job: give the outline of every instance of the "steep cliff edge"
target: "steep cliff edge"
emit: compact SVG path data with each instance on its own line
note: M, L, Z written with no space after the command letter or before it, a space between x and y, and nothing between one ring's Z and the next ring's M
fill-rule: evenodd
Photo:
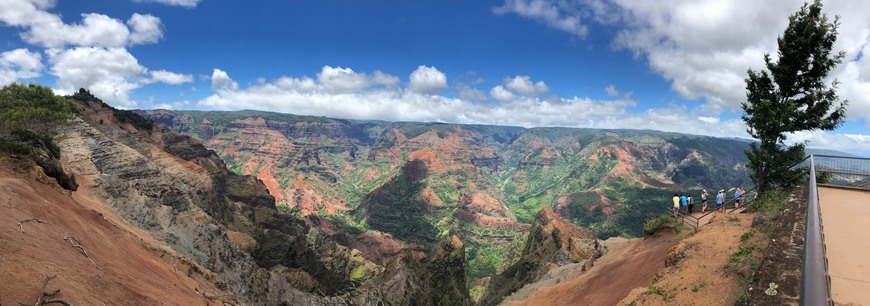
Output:
M84 119L76 119L65 126L57 139L63 152L63 163L80 176L92 181L93 188L109 207L125 221L148 231L183 256L214 272L220 279L218 288L233 294L241 303L256 305L297 304L318 305L327 300L299 290L290 283L298 284L303 280L315 280L307 289L334 293L352 285L351 274L357 275L356 281L362 281L378 272L378 266L365 260L357 254L309 228L297 219L277 213L273 199L256 179L235 175L227 170L219 158L190 138L160 127L149 130L121 122L101 102L81 101Z
M525 285L539 280L550 271L564 265L582 263L583 269L591 267L597 259L607 251L589 230L569 223L548 207L541 210L535 219L525 245L520 261L507 268L503 273L491 277L487 283L486 289L479 301L480 305L496 305L506 296Z
M230 304L238 303L235 298L224 291L225 285L220 278L197 263L177 254L173 249L144 230L131 226L105 205L98 189L88 177L78 176L81 187L74 193L60 189L54 179L47 178L39 169L22 167L19 160L0 156L0 252L0 305L13 305L19 302L33 304L39 292L40 284L47 274L57 276L46 287L47 291L61 289L60 293L52 298L62 299L74 305L98 305L122 302L129 305L155 305L160 304L195 305L208 303L209 298L219 298ZM87 257L64 237L70 237L86 251Z

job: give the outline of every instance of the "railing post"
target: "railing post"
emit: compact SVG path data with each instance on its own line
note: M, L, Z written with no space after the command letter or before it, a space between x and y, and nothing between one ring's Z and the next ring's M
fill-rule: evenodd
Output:
M810 155L810 164L809 175L806 224L805 235L803 270L801 284L801 305L832 305L832 301L829 298L830 289L827 280L827 270L823 246L823 240L820 225L820 212L814 160L812 155Z

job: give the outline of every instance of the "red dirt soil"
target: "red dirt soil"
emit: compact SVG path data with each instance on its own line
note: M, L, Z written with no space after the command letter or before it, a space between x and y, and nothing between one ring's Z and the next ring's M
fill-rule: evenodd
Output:
M551 286L541 288L524 300L519 301L512 296L505 300L504 305L615 305L633 289L640 286L645 286L651 282L659 270L664 267L665 259L669 249L678 243L679 239L673 234L664 234L657 237L645 239L633 239L626 246L602 256L589 271L574 279Z
M58 276L47 285L46 290L62 289L55 297L77 305L100 305L109 304L140 305L207 305L209 301L196 291L223 294L211 285L218 280L209 272L187 276L192 263L184 258L174 260L174 251L142 230L127 224L109 210L90 188L93 183L86 176L77 176L81 188L71 195L57 187L53 180L45 177L37 170L31 170L34 174L20 173L10 169L10 161L0 160L0 305L13 305L20 302L30 304L35 302L41 283L47 274ZM84 247L96 266L64 239L65 233L75 237ZM46 223L29 222L23 223L24 232L19 228L18 221L37 218ZM199 266L199 271L207 271Z

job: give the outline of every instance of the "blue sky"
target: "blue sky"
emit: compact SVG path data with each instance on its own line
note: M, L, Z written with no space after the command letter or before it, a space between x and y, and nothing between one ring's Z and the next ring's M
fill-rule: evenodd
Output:
M331 1L97 0L0 0L0 84L34 81L66 94L82 86L111 104L124 108L160 108L218 110L254 109L345 118L543 126L650 129L727 137L748 137L739 116L747 68L760 69L764 52L775 52L775 41L786 25L788 16L800 7L801 1L707 0L636 1L620 0L381 1ZM846 125L834 132L793 134L793 141L809 140L810 147L826 147L870 156L870 60L862 56L870 50L870 3L841 0L824 2L826 13L842 17L837 49L848 52L847 60L831 75L840 81L840 96L849 100Z

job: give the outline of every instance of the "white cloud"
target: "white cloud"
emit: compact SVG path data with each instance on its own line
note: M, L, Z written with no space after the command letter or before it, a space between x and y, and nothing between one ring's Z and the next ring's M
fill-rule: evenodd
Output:
M436 94L447 87L447 79L446 75L435 68L422 65L419 65L417 69L412 72L410 76L410 80L409 89L418 93Z
M201 0L134 0L134 2L149 3L157 3L174 6L179 6L188 8L192 8L196 7Z
M504 15L509 13L513 13L536 21L542 23L551 28L567 32L584 39L588 33L588 27L581 22L581 17L572 10L573 6L564 1L540 0L506 0L502 6L493 8L493 12L498 15Z
M356 92L371 85L369 78L364 74L355 73L352 69L348 68L324 66L321 71L317 76L318 81L322 84L325 90L335 93L349 93Z
M41 55L22 48L0 53L0 86L9 84L18 80L39 77L40 73L43 68L42 59Z
M108 103L125 108L131 108L136 106L138 102L130 100L129 95L132 91L148 84L157 82L175 85L191 81L193 76L180 74L163 70L151 71L139 64L137 59L124 48L76 47L67 49L50 49L46 51L50 65L51 74L57 77L57 90L66 93L74 92L81 88L85 88Z
M818 132L802 132L789 135L789 140L793 143L802 142L806 141L808 147L831 149L838 150L845 150L854 153L870 156L870 135L844 134L838 134Z
M163 36L162 28L162 23L160 19L151 15L145 15L134 13L127 23L132 30L130 37L130 44L134 45L145 44L150 44L157 43Z
M723 112L740 111L740 103L745 100L745 87L746 69L751 68L757 70L763 68L763 53L776 54L776 40L788 24L788 17L803 5L804 0L777 0L765 1L743 0L726 1L714 0L677 0L655 1L613 0L608 1L520 0L505 0L502 6L493 9L496 14L513 13L581 37L585 37L583 22L616 27L618 32L611 44L617 48L631 50L636 56L645 58L651 69L670 82L673 90L683 98L692 100L700 99L704 112L717 115ZM847 116L851 118L863 118L870 125L870 55L870 21L866 12L870 11L870 1L829 0L824 2L823 10L829 17L840 16L839 34L835 49L845 51L848 57L830 76L840 81L840 96L850 101ZM559 26L559 20L577 20L581 26L563 28Z
M604 91L610 96L619 96L619 92L614 85L613 86L612 84L606 87L605 87Z
M171 72L164 70L158 70L154 71L150 71L151 78L148 82L159 82L172 85L178 85L191 82L193 81L193 76L189 74L182 74Z
M504 102L510 102L516 100L518 97L513 93L509 91L499 84L490 90L490 96L499 101Z
M700 116L701 117L697 117L697 119L703 122L710 124L715 124L720 122L720 118L716 117L712 117Z
M44 11L49 8L54 7L56 1L48 0L5 0L0 2L0 21L12 26L27 26L31 24L53 22L58 20L57 16Z
M504 86L509 90L515 93L521 94L527 96L533 97L545 93L549 91L549 87L542 81L534 82L531 81L529 76L516 76L512 78L506 78L504 81Z
M133 14L126 24L120 20L102 14L92 13L81 14L82 22L74 24L65 24L60 16L46 11L55 6L56 2L45 0L5 0L0 3L0 21L11 26L21 27L25 30L20 34L23 40L31 44L42 46L48 48L58 48L67 46L104 47L110 48L155 43L162 37L161 23L159 18L149 15Z
M219 92L224 91L232 91L238 89L239 85L229 77L228 73L222 70L215 68L212 73L211 80L212 89Z
M127 50L120 48L78 47L64 50L56 49L47 51L51 65L51 73L58 78L57 83L58 89L67 92L73 92L81 88L85 88L102 99L126 107L134 107L136 103L129 100L128 95L131 90L141 87L140 83L136 81L139 76L147 71Z
M470 101L475 101L475 102L487 100L487 94L480 90L463 83L461 83L456 85L457 92L460 99Z
M399 87L362 87L358 91L337 93L324 90L324 86L318 78L284 76L269 82L259 83L242 88L222 70L216 68L212 78L217 88L214 94L195 103L201 108L225 110L256 109L307 115L366 120L415 121L506 125L531 127L552 126L597 128L648 129L672 132L714 136L748 138L744 122L740 118L727 119L716 116L697 116L706 113L699 107L672 104L666 107L649 109L641 112L632 111L638 104L622 93L609 101L575 97L571 98L553 96L544 99L517 94L499 84L490 90L490 97L503 103L488 103L470 98L452 98L437 94L421 93ZM852 152L870 152L870 136L820 133L804 133L791 137L792 141L810 140L810 147L833 147ZM473 87L456 85L460 91L465 90L482 93ZM469 95L480 97L476 92ZM356 71L355 75L366 75Z

